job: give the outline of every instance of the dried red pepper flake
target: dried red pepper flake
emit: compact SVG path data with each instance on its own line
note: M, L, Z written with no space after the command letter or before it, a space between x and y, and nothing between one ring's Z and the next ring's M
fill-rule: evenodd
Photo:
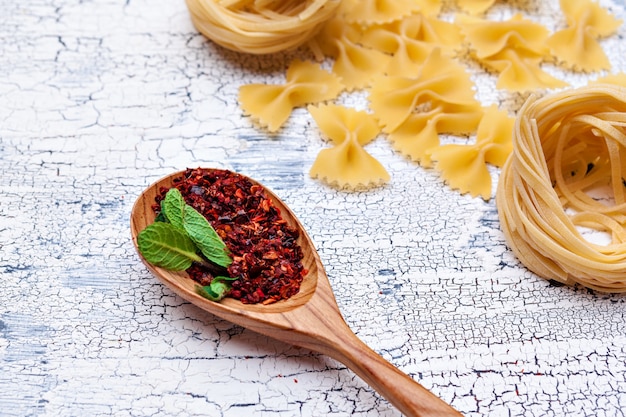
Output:
M173 180L173 186L179 189L186 202L206 217L233 255L233 261L226 271L229 276L235 278L228 296L240 300L244 303L258 303L269 304L292 296L298 293L302 281L307 272L302 265L303 253L297 242L299 235L298 230L288 225L270 199L262 186L254 183L246 177L228 170L195 168L185 170L182 176ZM187 270L190 277L201 285L209 285L216 272L195 264ZM157 214L160 210L160 203L169 189L162 187L153 207Z

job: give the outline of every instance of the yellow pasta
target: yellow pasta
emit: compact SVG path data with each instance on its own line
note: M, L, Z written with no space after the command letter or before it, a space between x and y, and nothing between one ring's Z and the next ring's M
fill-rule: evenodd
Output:
M413 113L398 127L388 134L388 138L395 149L425 167L431 167L431 151L440 145L439 134L443 133L463 135L474 132L482 116L482 111L477 103L462 105L439 102L429 104L429 110Z
M558 88L567 86L567 83L547 73L541 69L540 65L542 58L532 54L508 49L506 49L501 52L490 57L480 60L485 66L493 69L499 73L496 83L496 88L506 90L513 92L526 92L539 89L550 88Z
M611 84L594 84L588 86L528 100L521 109L516 120L513 137L513 152L503 168L499 180L496 199L501 225L508 244L523 264L538 275L547 279L553 279L569 285L579 284L596 290L608 292L626 292L626 195L624 180L626 176L626 88ZM608 237L605 242L594 241L595 233Z
M427 17L420 13L417 13L400 20L385 24L372 25L365 29L361 38L360 42L367 46L393 55L393 59L383 68L388 75L409 76L415 75L425 60L435 48L440 48L444 54L451 54L461 47L463 39L459 27L451 23Z
M497 167L501 167L508 157L512 149L512 143L511 138L515 119L493 105L486 109L477 130L475 143L466 145L458 144L448 144L435 147L429 151L431 159L435 161L435 168L440 171L443 179L453 188L458 189L462 193L469 193L474 197L479 196L488 201L491 197L492 179L487 164L491 164Z
M345 20L351 23L357 23L365 25L387 23L401 19L415 12L420 12L426 15L431 16L437 15L441 8L441 0L343 0L340 12L345 18Z
M496 88L517 92L523 92L545 88L556 88L566 86L566 83L552 76L541 69L540 64L549 56L549 50L546 44L549 33L547 29L541 25L530 21L518 14L508 20L501 22L494 22L479 18L462 16L457 19L465 34L478 61L499 73Z
M349 24L340 17L335 17L326 24L319 35L314 38L313 42L325 56L334 57L332 71L341 78L346 90L351 90L368 86L375 75L379 74L390 60L390 56L380 51L364 47L359 44L360 33L357 28Z
M480 106L475 98L474 85L465 69L451 58L442 56L439 49L434 49L426 60L415 77L384 76L377 79L370 90L370 106L383 125L383 130L387 133L393 132L397 128L414 112L426 112L437 106L432 104L440 102L468 106Z
M289 117L294 108L309 103L315 103L336 98L343 88L338 76L323 70L318 64L297 60L288 67L285 85L274 85L256 84L244 85L240 87L239 96L240 105L244 112L256 119L271 132L277 131Z
M480 104L474 96L473 84L464 68L450 58L442 56L439 49L434 49L421 67L416 77L383 76L375 80L370 91L370 106L380 121L384 131L396 150L425 166L430 166L431 161L428 150L439 144L439 132L462 134L474 131L482 114Z
M293 47L306 42L318 61L333 65L330 73L317 64L294 61L288 70L285 85L247 85L240 88L239 100L243 111L272 133L276 131L287 121L294 107L336 99L343 92L369 87L369 104L373 114L366 117L377 120L394 149L425 167L434 166L451 188L488 200L492 195L492 166L499 167L511 148L503 132L510 130L511 118L494 108L483 109L475 97L474 85L467 71L453 59L462 48L469 45L469 57L497 75L496 89L517 93L565 87L569 84L543 70L544 62L554 62L555 56L571 68L590 70L589 61L598 67L607 68L597 39L614 33L620 23L591 0L559 0L569 27L550 36L548 29L518 13L503 21L477 17L494 5L497 0L455 0L456 6L471 15L458 14L453 24L437 18L444 0L186 0L195 23L207 35L228 48L252 53L266 53ZM388 173L363 148L362 138L340 140L331 137L334 147L321 151L312 168L311 175L342 187L381 183L388 180ZM340 107L323 105L309 108L323 132L332 121L347 135L346 126L351 126L352 112ZM440 145L440 135L476 135L475 143ZM626 84L626 76L615 73L592 83ZM614 224L589 213L577 217L579 223ZM327 114L332 111L343 120L334 120ZM607 169L593 171L595 176L601 176ZM566 155L576 153L573 147ZM589 198L579 196L586 204Z
M620 27L621 21L615 18L595 2L588 0L560 0L561 8L567 20L568 27L555 33L547 40L552 53L566 66L574 70L591 72L610 68L610 63L597 39L611 35Z
M437 16L441 11L443 4L443 0L415 0L419 7L418 12L425 16L432 17Z
M207 0L186 0L193 24L205 36L220 45L235 51L256 54L267 54L294 48L306 42L317 33L323 24L335 14L339 7L341 0L238 0L229 1Z
M541 25L525 18L519 13L504 21L496 21L460 15L456 19L456 23L460 25L461 29L475 54L478 59L485 59L497 54L506 49L528 52L538 56L548 56L549 52L546 42L549 35L548 29Z
M481 14L485 12L492 6L495 4L496 0L456 0L457 5L462 9L467 12L474 15Z
M308 106L309 111L323 134L335 145L331 148L320 151L310 171L311 177L321 179L330 184L340 187L356 188L360 185L366 186L380 184L389 180L389 175L383 166L373 157L364 150L363 146L375 139L381 132L374 115L337 105Z

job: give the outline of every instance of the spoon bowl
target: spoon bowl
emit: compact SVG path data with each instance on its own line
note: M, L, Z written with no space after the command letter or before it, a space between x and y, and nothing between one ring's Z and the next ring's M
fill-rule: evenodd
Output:
M268 196L280 211L283 219L299 231L298 243L302 249L304 256L302 263L307 272L299 292L288 299L269 304L246 304L228 297L216 303L196 294L195 283L185 272L174 272L152 265L139 255L147 268L164 284L179 296L206 311L245 328L288 343L313 350L331 357L346 365L407 416L461 416L457 411L389 363L363 343L351 330L340 313L331 286L313 242L292 211L270 190L264 187ZM137 234L154 221L156 216L152 208L161 189L173 187L174 179L182 177L184 170L160 179L149 187L139 196L132 210L130 222L132 239L137 250ZM261 185L257 181L250 179L254 183Z

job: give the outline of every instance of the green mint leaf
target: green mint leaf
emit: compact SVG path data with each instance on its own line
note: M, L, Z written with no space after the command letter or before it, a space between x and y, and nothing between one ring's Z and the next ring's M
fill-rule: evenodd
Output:
M204 216L187 204L184 209L183 224L184 229L206 258L214 263L223 267L228 267L232 262L228 249L215 230Z
M196 292L202 296L210 300L215 301L219 301L225 297L228 293L232 287L231 282L237 279L237 278L219 276L214 278L211 282L209 286L196 286Z
M176 188L171 188L166 194L165 198L161 201L161 211L170 223L182 230L183 226L184 210L186 203L180 191Z
M188 269L193 262L203 262L203 259L196 253L197 249L192 240L182 231L169 223L157 222L150 225L139 233L137 237L138 248L143 257L151 264L170 270L178 271Z
M195 288L196 293L212 301L220 301L223 297L221 298L210 289L210 286L204 286L196 285Z

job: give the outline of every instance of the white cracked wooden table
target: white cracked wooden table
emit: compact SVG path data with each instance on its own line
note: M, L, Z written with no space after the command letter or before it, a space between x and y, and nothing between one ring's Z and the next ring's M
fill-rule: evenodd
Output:
M622 416L626 414L626 297L556 286L533 275L518 263L503 241L494 202L461 195L445 186L434 172L419 167L393 151L383 137L366 148L391 172L391 182L383 188L356 192L338 191L308 177L308 171L319 150L327 146L305 109L296 110L283 130L271 138L241 113L236 100L239 85L252 82L280 82L289 61L301 51L266 57L244 56L213 46L192 27L184 1L110 0L0 0L0 401L0 416L399 416L398 412L345 367L326 357L260 336L203 312L174 295L147 271L132 248L128 217L136 196L151 182L174 171L195 166L223 167L249 175L269 186L293 208L317 245L345 320L366 344L467 416ZM474 74L482 102L519 103L524 97L495 91L493 75ZM616 72L626 70L625 27L603 43ZM552 28L563 23L556 1L532 3L533 18ZM618 16L626 16L622 0L600 2ZM573 86L587 83L588 75L567 75ZM358 106L362 97L347 98Z

